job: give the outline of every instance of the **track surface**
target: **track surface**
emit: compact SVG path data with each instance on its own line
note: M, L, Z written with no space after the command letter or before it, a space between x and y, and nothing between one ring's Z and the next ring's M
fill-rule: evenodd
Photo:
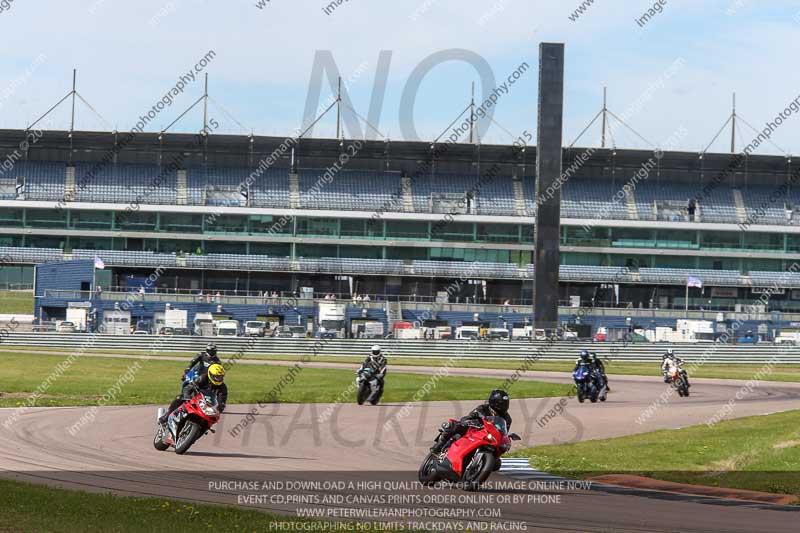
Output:
M476 402L430 402L360 407L352 404L272 404L258 410L254 423L234 437L230 432L252 406L231 405L214 435L203 437L185 457L152 449L155 407L107 407L99 409L95 420L83 426L74 437L66 430L87 413L87 408L38 408L27 411L0 433L0 469L17 478L91 490L110 489L126 493L156 495L200 501L237 504L235 493L209 487L209 479L245 480L266 478L272 480L323 479L413 479L441 420L467 412ZM667 388L657 377L612 376L612 392L607 403L594 405L569 399L565 413L545 423L536 422L559 401L555 398L512 401L513 429L523 437L522 444L529 445L603 438L704 423L739 392L746 381L693 379L692 396L686 400L675 396L639 424L636 420ZM797 513L663 500L568 489L558 503L501 504L504 521L524 521L528 531L797 531ZM738 417L789 410L800 407L800 384L763 382L736 403L732 416ZM454 368L452 373L502 378L509 372ZM529 371L525 377L551 381L569 381L567 376ZM290 511L298 506L262 502L259 508ZM13 409L1 409L0 426L13 413ZM208 471L225 471L222 476L209 477ZM402 367L406 371L421 371L412 367Z

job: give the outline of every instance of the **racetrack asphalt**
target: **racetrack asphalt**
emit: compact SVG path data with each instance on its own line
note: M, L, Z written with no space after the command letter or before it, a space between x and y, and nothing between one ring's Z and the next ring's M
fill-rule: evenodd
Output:
M364 481L367 494L386 496L378 507L433 513L424 509L439 509L448 524L464 523L469 510L492 508L502 513L492 531L519 529L524 525L527 531L731 531L797 531L797 513L745 505L710 505L682 499L657 499L565 487L519 486L489 490L478 494L496 501L459 501L463 492L457 489L395 489L388 481L412 482L441 421L467 413L477 402L460 401L359 406L352 404L304 404L230 405L213 435L204 436L185 456L156 451L152 446L156 406L99 407L94 419L70 433L90 407L30 408L16 416L14 408L0 409L0 476L86 490L110 490L127 494L162 496L195 501L233 504L295 514L300 507L326 509L328 519L387 518L358 514L374 507L379 500L318 503L323 495L357 493L329 483L333 480ZM516 446L580 441L702 424L719 412L728 401L738 396L730 417L739 417L790 410L800 407L800 383L761 382L743 397L744 380L694 379L689 399L671 395L664 405L658 399L669 389L658 376L611 376L612 391L607 402L579 404L575 398L516 399L512 401L513 430L523 437ZM292 502L273 498L243 497L239 486L222 488L214 482L257 480L291 483L301 479L311 483L288 493L297 493ZM449 369L451 374L505 379L509 370ZM522 378L569 383L569 375L544 372L526 372ZM434 373L428 367L391 367L390 372ZM419 500L389 503L389 496L400 493L420 496ZM544 421L542 417L561 402L567 403L564 412ZM437 517L416 517L436 530L442 525ZM321 368L354 367L335 363L309 363ZM231 434L249 413L253 422ZM503 475L493 474L492 482L503 482ZM251 364L291 364L260 361ZM517 497L506 502L504 494Z

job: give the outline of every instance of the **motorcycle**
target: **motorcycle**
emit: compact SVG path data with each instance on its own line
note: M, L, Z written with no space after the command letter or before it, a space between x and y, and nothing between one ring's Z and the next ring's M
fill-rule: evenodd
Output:
M606 401L608 392L608 388L606 380L603 374L599 368L596 368L593 373L593 378L597 388L598 392L598 399L602 402Z
M429 452L418 470L418 480L425 486L431 486L442 480L458 484L466 491L476 491L492 472L499 469L501 456L510 450L512 441L517 441L521 438L515 433L509 433L506 421L501 417L492 416L484 418L478 423L470 426L465 435L452 442L439 454ZM456 419L451 419L450 423L458 423Z
M676 390L681 397L689 397L689 388L684 371L678 367L671 367L668 373L670 384Z
M596 403L599 397L599 391L596 385L595 378L587 365L580 365L573 373L573 378L575 382L578 401L582 404L587 397L592 403Z
M383 393L384 386L383 379L378 378L378 388L373 397L371 396L372 388L370 384L374 377L375 373L372 368L365 368L358 371L356 380L357 390L357 401L358 405L363 405L368 400L373 405L377 405Z
M210 432L214 433L213 427L220 419L220 410L216 399L213 395L197 390L194 396L185 402L171 413L164 424L158 423L157 429L153 443L155 448L160 451L164 451L173 446L176 454L184 454L202 436ZM157 414L157 419L164 415L166 409L160 408Z

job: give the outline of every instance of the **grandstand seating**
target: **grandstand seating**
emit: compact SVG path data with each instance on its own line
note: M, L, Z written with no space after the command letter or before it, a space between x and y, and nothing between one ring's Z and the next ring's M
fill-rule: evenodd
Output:
M71 256L56 248L32 248L0 247L0 256L11 257L14 262L27 263L40 263L70 259L92 259L99 256L108 266L179 267L210 269L240 269L263 271L397 275L433 277L510 279L533 279L533 264L521 268L511 263L467 262L418 260L410 261L379 259L347 258L326 257L322 258L299 258L296 262L284 257L273 257L260 255L216 254L179 256L175 254L131 251L74 249ZM776 284L781 287L800 287L800 273L759 271L752 271L746 274L733 270L688 269L674 268L640 268L636 270L613 266L561 265L559 276L561 281L608 283L640 283L670 285L685 285L688 276L698 277L707 285L722 286L751 286L768 287Z
M795 287L800 285L800 273L786 271L782 272L754 271L750 271L749 275L753 285L758 286L772 286L783 287L790 286Z
M75 201L97 203L108 202L110 197L121 203L139 202L149 204L173 204L177 201L175 171L170 172L155 165L111 164L106 165L84 164L76 164L75 169Z
M708 284L734 286L747 284L740 273L738 271L724 270L692 269L662 268L639 268L639 275L642 282L647 283L681 284L686 282L688 276L696 277Z
M0 247L0 257L5 258L8 263L14 262L17 263L42 263L62 260L63 252L60 248L31 248L9 247Z
M610 183L575 178L568 181L562 189L562 216L576 218L623 219L629 218L625 198L617 194L624 183L618 183L616 187Z
M47 200L58 201L64 198L65 190L65 163L61 162L33 161L19 161L14 168L14 177L23 177L25 181L25 198L29 200Z
M786 214L786 208L792 205L796 205L790 195L775 195L775 187L755 186L749 186L745 189L742 189L742 196L745 203L748 219L759 224L786 224L789 218Z
M321 209L372 210L380 209L385 205L392 205L393 196L400 190L400 174L395 172L343 171L334 174L332 179L326 182L324 177L326 170L303 170L299 171L300 207L304 208Z
M111 164L97 167L91 163L77 163L75 171L75 201L127 203L137 201L148 204L168 205L177 203L176 177L174 172L162 173L156 164ZM400 209L397 193L400 189L400 173L393 172L340 170L328 184L320 179L325 171L305 169L299 172L299 208L357 210ZM277 208L288 208L290 203L289 169L270 168L258 175L245 196L239 192L252 170L245 167L187 168L187 204L194 205L242 206ZM634 190L635 212L641 220L687 220L681 212L692 198L698 197L697 222L742 223L731 186L722 184L703 190L695 183L639 181ZM477 186L481 176L436 174L417 176L413 181L411 195L414 212L431 211L431 198L439 196L457 201L474 189L474 201L468 209L474 214L512 216L517 214L512 177L498 176ZM624 182L575 177L565 182L562 188L562 216L569 218L629 219L627 200L617 194ZM764 224L794 224L792 213L796 206L800 207L800 192L791 190L775 199L774 187L749 185L741 189L745 212L753 222ZM6 178L25 177L25 199L59 201L65 194L65 164L61 162L20 161ZM535 213L535 179L527 176L523 181L524 204L529 217ZM150 186L160 178L160 184Z
M560 265L559 274L560 279L565 281L604 282L626 282L635 281L635 275L631 270L624 267L596 266ZM530 276L533 277L533 265L529 265L529 270Z
M466 311L437 311L433 314L428 310L417 310L403 309L403 320L414 322L421 322L428 319L443 320L447 321L450 326L457 327L461 326L465 322L470 322L475 321L474 313ZM513 323L525 323L526 319L530 321L530 315L526 313L509 311L500 313L496 312L479 313L478 320L484 322L489 322L491 327L503 327L504 322L509 329Z
M242 194L242 186L247 184L249 178L254 171L244 167L224 167L206 168L200 167L187 169L187 188L188 204L194 205L247 206L262 207L285 208L289 207L289 181L287 169L269 168L254 177L249 189L245 187L246 196Z
M299 258L299 268L304 271L327 273L334 273L345 272L352 273L373 274L377 272L393 275L399 275L404 273L404 262L400 260L374 259L346 258Z
M74 259L91 260L99 256L104 262L110 265L132 265L155 268L162 267L173 267L177 265L176 254L159 253L135 251L94 250L80 249L74 249L72 255Z
M412 189L414 212L429 212L431 196L434 192L455 195L465 196L467 190L469 189L468 180L462 176L456 179L449 176L442 176L442 180L436 179L432 179L430 175L420 175L415 178Z
M490 181L487 180L480 188L476 195L477 211L479 214L512 216L516 214L516 206L512 181L509 177L499 176Z

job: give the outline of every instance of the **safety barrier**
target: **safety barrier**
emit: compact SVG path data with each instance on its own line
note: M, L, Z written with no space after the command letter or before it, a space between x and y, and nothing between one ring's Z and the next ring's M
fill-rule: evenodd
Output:
M245 359L250 354L297 356L312 354L323 356L365 356L373 343L380 343L390 357L488 359L528 359L548 361L575 361L581 348L586 348L613 362L657 362L667 348L673 347L679 356L689 362L701 360L711 363L764 363L771 361L782 363L800 363L800 346L782 344L732 345L709 343L668 345L664 343L646 344L598 343L530 341L399 340L335 339L262 338L179 336L76 334L48 333L11 333L2 339L1 349L16 346L62 349L77 351L120 350L170 352L198 352L210 341L216 343L224 358L241 351Z

